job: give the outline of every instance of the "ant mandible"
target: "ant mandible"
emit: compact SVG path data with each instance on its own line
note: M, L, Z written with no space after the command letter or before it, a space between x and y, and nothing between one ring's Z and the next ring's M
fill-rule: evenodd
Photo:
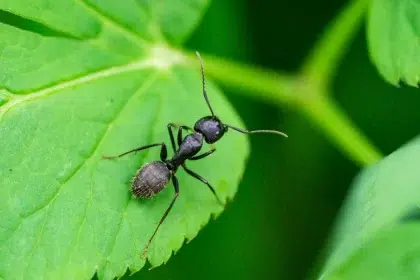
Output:
M200 62L202 78L202 89L204 97L211 114L198 120L192 128L184 125L178 126L170 122L167 127L174 153L172 159L167 159L167 149L165 143L157 143L139 147L116 156L103 156L103 158L108 159L118 158L131 153L158 146L161 146L160 155L160 161L154 161L145 165L138 170L132 181L131 191L136 198L150 198L164 189L171 179L174 186L175 194L170 204L166 210L148 241L142 253L143 259L146 255L149 247L160 226L164 221L174 204L179 195L179 184L175 174L180 166L191 176L207 185L207 186L219 202L223 207L223 203L209 182L198 174L188 168L185 164L186 160L198 160L206 157L215 152L214 148L197 156L197 154L201 149L204 141L209 144L217 142L227 132L229 128L238 132L246 134L261 133L273 133L287 137L287 135L279 131L271 130L256 130L250 131L225 124L215 115L208 98L205 85L205 77L203 63L200 54L196 52L198 58ZM172 128L178 128L177 138L178 150L176 147ZM190 132L184 139L182 135L183 130Z

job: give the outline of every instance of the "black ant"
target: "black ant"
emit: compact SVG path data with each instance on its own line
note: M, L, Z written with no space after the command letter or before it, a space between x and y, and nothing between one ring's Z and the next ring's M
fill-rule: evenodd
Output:
M200 55L197 51L196 53L200 62L202 78L202 89L204 97L212 116L207 116L200 119L195 123L194 128L182 125L178 126L172 123L168 124L168 130L174 153L172 159L167 159L167 149L165 143L159 143L142 146L116 156L102 156L106 159L111 159L121 157L128 154L153 147L161 146L160 157L160 161L155 161L147 164L138 170L132 181L132 193L137 198L149 198L162 191L171 179L175 190L175 195L167 209L160 220L155 230L143 250L142 257L146 256L148 248L159 228L172 208L179 194L179 184L175 174L180 166L190 175L207 185L207 186L222 206L224 205L208 181L187 167L185 163L186 160L198 160L206 157L215 152L214 148L197 156L197 153L201 150L204 141L209 144L215 143L230 129L246 134L259 133L272 133L281 135L287 137L287 135L281 132L273 130L256 130L250 131L225 124L215 115L208 98L205 86L205 77L203 63ZM176 148L174 136L172 129L178 127L177 139L178 149ZM182 135L183 130L191 132L184 139Z

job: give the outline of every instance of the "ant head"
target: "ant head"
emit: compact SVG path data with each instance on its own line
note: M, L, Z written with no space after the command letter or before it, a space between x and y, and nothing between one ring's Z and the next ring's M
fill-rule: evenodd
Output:
M207 116L202 118L195 123L194 130L198 132L204 136L206 143L211 144L217 141L227 132L228 128L230 128L235 131L245 134L262 133L268 133L277 134L286 137L288 136L282 132L273 130L253 130L251 131L235 127L231 125L227 124L223 124L220 119L216 117L213 110L208 98L205 85L205 76L203 64L200 54L196 52L198 58L200 62L202 78L202 90L204 98L211 113L211 116Z
M222 124L221 120L214 116L206 116L197 121L194 126L194 130L200 133L204 136L206 143L210 144L214 143L220 139L224 134L227 130L227 127Z

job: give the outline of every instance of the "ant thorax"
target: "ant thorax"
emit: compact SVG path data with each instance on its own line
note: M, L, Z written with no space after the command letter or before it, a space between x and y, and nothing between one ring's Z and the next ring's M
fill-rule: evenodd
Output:
M178 149L172 158L168 162L174 166L176 167L181 165L188 159L194 156L201 150L203 143L203 135L199 133L193 133L188 135L187 135L180 144Z

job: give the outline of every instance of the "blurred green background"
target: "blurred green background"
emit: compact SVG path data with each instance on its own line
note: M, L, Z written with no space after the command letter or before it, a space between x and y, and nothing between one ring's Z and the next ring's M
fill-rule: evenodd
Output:
M361 170L335 147L310 122L290 108L280 108L244 97L234 88L223 88L226 94L250 129L263 128L283 130L289 134L289 139L285 140L265 135L251 136L251 154L245 174L235 199L218 219L209 223L192 242L185 246L165 265L150 271L146 268L127 279L307 279L311 277L324 247L338 210L354 177ZM187 44L185 48L278 70L296 71L327 24L347 2L343 0L296 1L288 0L271 1L233 0L213 0L202 22ZM338 70L334 85L334 99L365 134L387 155L415 136L419 130L420 112L417 107L420 102L420 94L414 89L397 89L385 83L378 74L368 57L364 28L362 28L353 42L348 48L348 53Z

